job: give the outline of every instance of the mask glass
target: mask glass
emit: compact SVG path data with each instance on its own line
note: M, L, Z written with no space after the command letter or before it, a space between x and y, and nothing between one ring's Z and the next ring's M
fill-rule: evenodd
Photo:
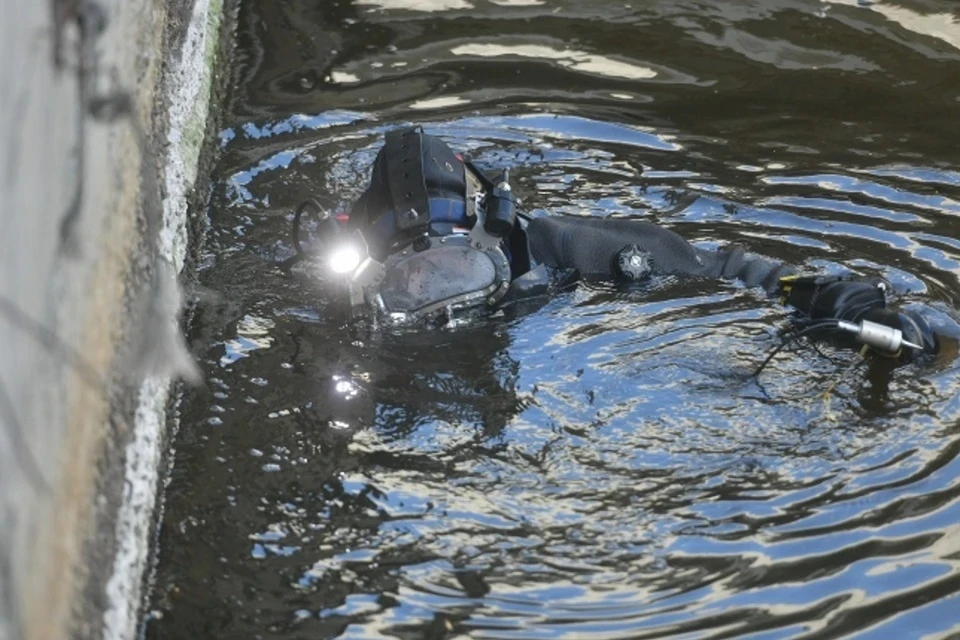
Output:
M421 251L410 249L391 255L384 264L383 278L367 294L388 317L396 321L414 321L428 318L440 312L453 312L475 307L495 304L506 292L511 277L507 258L499 248L485 250L474 247L465 235L441 238L431 238L429 247Z

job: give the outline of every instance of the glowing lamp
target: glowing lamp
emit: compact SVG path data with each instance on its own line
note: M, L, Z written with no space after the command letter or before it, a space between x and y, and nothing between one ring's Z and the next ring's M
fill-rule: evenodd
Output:
M355 248L351 246L341 246L334 251L330 256L329 263L331 270L338 274L346 274L354 272L361 262L361 256L359 251Z

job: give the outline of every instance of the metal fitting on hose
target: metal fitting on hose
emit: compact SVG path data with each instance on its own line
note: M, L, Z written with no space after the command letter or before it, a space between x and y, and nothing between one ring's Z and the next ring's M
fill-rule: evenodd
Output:
M903 335L901 330L882 324L866 320L856 323L840 320L837 325L839 329L854 334L854 338L861 343L888 354L898 354L903 346L922 351L922 347L907 341L903 339Z

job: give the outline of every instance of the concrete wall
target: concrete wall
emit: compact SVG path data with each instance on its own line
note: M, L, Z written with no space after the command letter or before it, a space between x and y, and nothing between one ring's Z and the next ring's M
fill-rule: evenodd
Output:
M187 202L194 190L221 24L222 0L3 0L0 27L0 383L0 640L102 637L127 639L135 634L164 440L170 378L192 371L176 322L180 294L175 279L185 261Z

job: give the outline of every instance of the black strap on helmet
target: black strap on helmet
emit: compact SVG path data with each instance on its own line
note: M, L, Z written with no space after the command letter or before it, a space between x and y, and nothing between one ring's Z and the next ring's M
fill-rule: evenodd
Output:
M427 228L430 222L429 201L423 170L422 153L423 132L421 127L388 131L385 137L384 158L385 158L387 183L396 219L397 230L406 232L421 228Z

